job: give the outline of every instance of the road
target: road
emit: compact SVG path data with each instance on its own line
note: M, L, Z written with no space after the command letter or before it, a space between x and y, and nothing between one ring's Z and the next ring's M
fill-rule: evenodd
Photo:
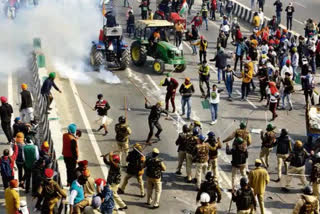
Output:
M144 107L144 98L131 82L129 78L144 92L152 103L164 99L165 89L158 86L163 77L152 73L151 60L144 67L139 68L131 64L127 70L114 72L122 83L116 84L107 84L100 78L100 74L96 72L87 72L86 76L92 80L89 84L76 79L69 79L58 75L56 83L63 92L62 94L54 93L54 97L57 104L56 109L61 127L61 133L65 132L69 123L76 123L83 134L79 142L80 150L80 160L89 160L89 168L93 177L106 177L107 171L99 156L117 149L115 138L114 125L120 115L124 115L124 97L127 97L129 107L128 116L128 122L133 132L130 143L132 145L137 142L143 143L146 139L148 132L147 118L149 113ZM126 194L121 196L130 208L125 212L129 214L138 213L168 213L172 214L194 212L197 206L195 199L196 193L194 184L188 184L183 181L185 173L183 168L183 176L176 176L177 156L175 141L183 125L186 121L177 114L171 114L172 120L161 119L161 123L164 129L160 142L145 149L144 153L149 154L154 147L160 148L161 156L167 166L167 171L163 173L163 191L161 197L160 209L150 210L145 203L147 198L136 197L139 193L136 181L132 180L127 187ZM235 129L237 128L240 121L248 119L248 130L254 129L265 129L267 121L271 118L271 114L266 110L264 101L260 104L258 90L252 94L247 102L241 102L238 93L241 83L238 79L234 85L234 102L227 101L227 94L223 92L219 106L219 119L216 125L210 127L210 111L202 109L197 73L198 65L198 56L192 56L190 46L184 42L184 52L188 67L184 73L175 73L174 76L181 84L185 77L190 77L195 87L196 92L192 99L192 119L201 121L203 128L203 132L213 131L223 139ZM284 111L279 111L279 116L273 124L277 126L277 131L284 127L288 128L293 139L305 140L304 100L298 86L296 86L297 91L293 97L294 110L290 112ZM280 193L280 184L271 181L267 188L265 199L265 205L268 213L290 213L300 193L298 182L295 178L292 183L294 190L287 194ZM231 170L230 157L225 154L225 147L219 152L219 169L220 175L219 182L224 191L222 201L218 206L219 214L226 213L229 207L230 195L226 190L231 187ZM97 115L91 108L95 105L96 97L101 92L111 105L109 115L114 121L109 128L109 134L105 137L93 131L99 127L95 122ZM209 31L201 30L201 32L209 41L208 60L214 57L219 22L209 22ZM253 134L253 144L249 149L249 169L253 168L254 160L259 157L260 147L261 142L258 134ZM8 86L7 81L0 83L0 87L4 89L3 94L8 94L7 88L14 86L12 91L17 92L17 87L25 77L13 75L13 83ZM117 12L117 21L125 28L125 16L126 8L122 7L122 2L115 0L115 8ZM272 179L276 179L276 157L274 151L271 155L269 172ZM217 78L213 63L212 65L210 85L217 84ZM139 13L138 2L132 1L137 20L140 19ZM177 106L180 113L180 95L176 95L176 102ZM193 13L200 8L200 2L196 1ZM62 141L55 141L55 147L61 147ZM233 51L234 47L230 43L226 51ZM237 212L234 203L231 210L233 214ZM1 204L3 201L3 192L0 192ZM90 103L90 108L80 100ZM250 32L242 26L246 35ZM1 142L5 142L3 135L1 133ZM224 84L218 84L219 88L224 88ZM49 57L48 67L52 68ZM0 150L8 146L2 144ZM28 198L28 206L33 205ZM96 29L97 37L100 29ZM131 44L132 40L125 38ZM64 165L63 160L58 163ZM155 9L154 3L150 6ZM168 70L173 68L166 66ZM1 79L9 78L5 76ZM13 93L16 97L18 93Z
M289 3L293 1L293 5L295 8L295 12L293 16L293 25L292 30L302 35L304 35L304 28L305 24L304 23L307 19L311 18L316 22L318 23L320 21L320 17L318 12L320 9L320 2L316 0L282 0L283 7L283 11L281 15L281 22L285 27L286 25L286 14L285 10ZM273 6L274 0L266 0L265 3L264 10L264 14L270 18L274 15L275 15L275 6ZM251 8L251 0L235 0L238 2L247 6L247 7ZM256 12L258 9L258 5L256 5ZM257 2L257 0L254 1Z

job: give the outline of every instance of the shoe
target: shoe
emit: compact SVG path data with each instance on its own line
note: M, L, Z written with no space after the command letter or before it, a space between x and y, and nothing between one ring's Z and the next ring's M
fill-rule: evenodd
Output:
M108 134L108 131L104 131L106 132L102 135L105 136Z
M231 97L230 97L228 97L228 101L230 101L231 103L232 99Z
M222 83L220 82L222 81L218 81L218 84Z
M282 187L281 190L282 191L286 193L287 193L291 191L287 188L285 187Z
M159 204L158 206L153 206L152 209L156 209L159 208Z
M293 109L291 106L290 109L287 111L292 111Z
M197 64L199 65L203 64L201 63L201 62Z
M203 95L201 95L201 98L205 98L206 97L203 93Z
M172 113L175 113L175 109L174 110L173 108Z
M145 192L144 194L142 194L141 193L140 198L144 198L146 196Z
M192 183L192 180L190 180L186 179L187 184L188 183Z
M181 171L176 171L177 176L178 175L182 175Z
M191 120L190 117L187 117L186 120L190 121Z
M102 130L103 126L101 126L95 131L100 132L98 131Z
M185 113L183 113L179 115L181 116L181 117L185 115Z
M157 135L156 133L155 137L160 141L161 140L160 135Z
M124 194L124 191L123 190L119 188L117 192L119 194Z
M281 179L279 178L273 181L276 182L278 182L276 183L280 182Z
M126 206L122 208L119 208L120 211L128 209L128 207Z
M213 125L217 123L216 119L215 121L213 121L209 124L212 125Z
M192 181L193 183L197 183L197 179L195 177Z
M53 109L49 107L48 110L52 110Z

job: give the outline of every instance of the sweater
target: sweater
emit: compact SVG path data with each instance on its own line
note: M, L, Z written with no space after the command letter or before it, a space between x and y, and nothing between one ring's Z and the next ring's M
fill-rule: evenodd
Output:
M71 197L74 193L75 197L73 202L69 201L69 204L76 204L82 201L83 199L84 201L84 192L83 187L76 181L78 180L76 180L72 182L70 189L70 200L74 198L72 197Z
M11 118L13 111L12 107L11 105L7 103L3 103L0 107L0 114L1 122L5 122L7 123L11 122Z
M18 193L14 188L8 187L5 191L5 198L6 214L16 214L19 209L20 205L20 198Z

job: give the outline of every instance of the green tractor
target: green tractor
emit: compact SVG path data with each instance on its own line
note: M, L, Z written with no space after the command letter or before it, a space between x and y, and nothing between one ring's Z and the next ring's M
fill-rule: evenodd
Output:
M165 36L166 32L171 30L174 24L165 20L140 20L136 22L135 30L135 36L136 40L131 45L131 58L133 62L136 66L143 66L147 60L147 56L154 58L153 67L154 72L161 74L165 71L165 64L169 64L174 66L174 72L183 72L186 68L186 61L183 55L183 51L178 49L177 47L170 43L162 40L161 38L159 42L155 43L154 42L152 47L149 41L148 42L149 37L156 29L160 30Z

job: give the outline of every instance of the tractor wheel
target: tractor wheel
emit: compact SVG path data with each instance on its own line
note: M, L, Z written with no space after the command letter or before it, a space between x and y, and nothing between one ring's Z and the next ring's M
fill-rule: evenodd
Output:
M131 48L131 58L133 62L136 66L140 66L144 65L147 59L147 51L146 47L140 44L140 43L136 41L132 43Z
M123 51L122 54L120 64L120 70L124 70L128 67L130 58L129 53L129 52L127 49Z
M90 58L90 62L94 69L95 70L99 70L100 66L104 65L104 60L105 62L104 57L102 51L98 50L93 46L91 50Z
M153 71L157 73L158 74L163 74L163 73L165 70L165 65L163 61L158 59L156 59L153 64Z
M180 64L178 65L174 65L175 71L175 72L180 73L182 73L186 68L186 64Z

